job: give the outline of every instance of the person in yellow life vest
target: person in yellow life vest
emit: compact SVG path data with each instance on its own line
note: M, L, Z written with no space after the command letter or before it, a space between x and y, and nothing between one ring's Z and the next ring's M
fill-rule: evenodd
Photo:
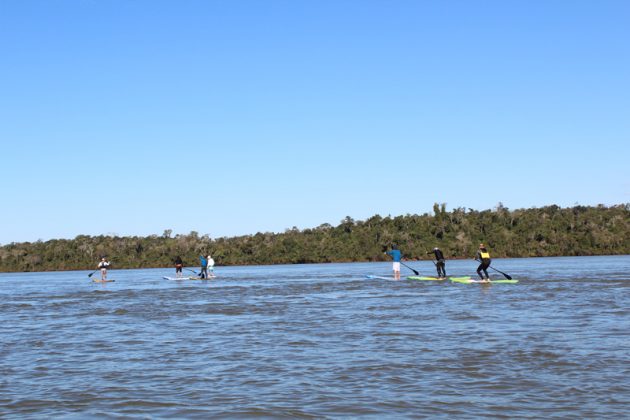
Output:
M477 272L481 279L486 281L490 280L487 270L491 263L490 255L483 243L481 243L478 250L476 254L475 260L480 262L478 269L477 267ZM482 270L485 275L486 276L482 275Z

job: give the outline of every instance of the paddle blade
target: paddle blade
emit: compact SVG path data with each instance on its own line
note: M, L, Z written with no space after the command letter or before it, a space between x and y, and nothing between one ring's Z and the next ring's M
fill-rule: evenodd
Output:
M401 266L402 265L411 270L415 275L419 275L419 272L416 270L401 262Z
M513 278L509 275L508 274L496 269L493 269L496 271L502 274L506 279L510 280Z
M496 268L490 266L489 268L490 268L495 271L502 274L506 279L511 280L512 278L512 277L505 273L501 271L496 269Z

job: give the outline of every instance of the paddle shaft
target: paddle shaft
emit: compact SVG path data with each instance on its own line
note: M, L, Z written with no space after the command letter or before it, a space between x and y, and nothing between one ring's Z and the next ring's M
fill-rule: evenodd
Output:
M493 269L493 270L498 272L502 274L506 279L511 280L512 278L511 276L499 270L495 269L495 268L490 266L489 268Z
M511 276L491 266L488 267L502 274L506 279L511 280L512 278ZM477 260L475 261L482 262L478 260Z

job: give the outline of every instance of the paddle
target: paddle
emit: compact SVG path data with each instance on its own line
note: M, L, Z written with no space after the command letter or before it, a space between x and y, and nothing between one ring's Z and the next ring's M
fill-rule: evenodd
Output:
M185 270L193 272L195 275L199 275L200 274L195 271L190 269L185 268Z
M512 280L512 277L509 275L499 270L498 270L491 266L488 267L502 274L506 279L511 280ZM480 262L482 261L480 261L476 259L476 261Z
M401 262L401 264L409 269L414 272L415 275L419 275L419 272L413 269L405 264Z
M505 273L490 266L489 268L490 268L500 273L504 276L505 276L506 279L511 280L512 278L511 276Z

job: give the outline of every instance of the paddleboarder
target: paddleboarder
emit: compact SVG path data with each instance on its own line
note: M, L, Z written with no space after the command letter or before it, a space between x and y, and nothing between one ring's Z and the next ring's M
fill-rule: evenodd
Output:
M488 251L483 243L481 243L478 250L476 254L475 260L480 262L478 269L477 267L477 272L481 279L481 280L488 281L490 280L487 270L491 264L491 260L490 255ZM482 270L485 275L485 278L482 274Z
M101 260L96 268L100 269L101 275L101 281L106 281L107 279L107 270L110 265L110 264L105 257L102 257Z
M207 256L208 264L209 277L215 277L214 272L214 268L215 262L211 255L209 255Z
M396 245L392 244L391 246L391 250L386 252L386 254L392 257L393 261L393 265L394 277L396 280L400 280L400 263L402 258L402 254L400 250L398 250Z
M205 256L201 255L200 256L200 261L201 267L200 274L200 278L204 279L208 278L208 270L207 272L208 266L208 261Z
M431 251L427 252L427 256L429 254L434 254L436 261L435 265L437 270L438 277L439 279L443 279L447 277L446 275L445 268L445 259L443 254L441 250L437 247L436 247Z
M178 277L179 278L183 276L182 272L183 266L183 262L180 256L177 256L174 261L175 266L176 270L176 277Z

